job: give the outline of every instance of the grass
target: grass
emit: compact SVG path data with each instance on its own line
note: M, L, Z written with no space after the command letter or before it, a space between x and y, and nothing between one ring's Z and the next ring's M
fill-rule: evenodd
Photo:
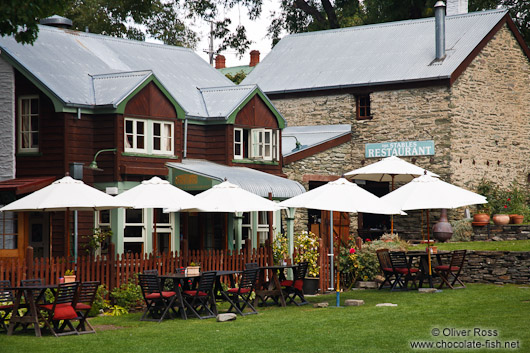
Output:
M450 251L463 249L481 251L530 251L530 240L514 240L512 241L485 241L465 242L443 243L436 243L435 245L441 250L446 250Z
M446 290L431 294L423 294L416 291L398 292L363 290L342 293L341 299L363 299L366 305L358 307L331 307L335 303L335 294L308 298L312 302L329 301L330 307L317 309L309 305L298 307L294 306L259 308L259 315L250 315L231 322L217 323L214 319L204 320L167 320L160 324L152 322L139 322L139 313L116 317L102 317L90 319L99 333L78 336L52 337L47 334L42 338L20 333L13 336L0 336L0 351L4 353L13 352L226 352L402 352L411 351L410 340L442 341L458 340L493 341L518 341L522 351L530 351L530 316L530 286L512 285L501 286L474 284L460 290ZM470 330L471 337L443 336L444 329ZM498 336L480 337L473 335L475 328L489 330ZM376 303L395 302L398 307L375 307ZM442 335L435 337L431 334L432 329L442 329Z

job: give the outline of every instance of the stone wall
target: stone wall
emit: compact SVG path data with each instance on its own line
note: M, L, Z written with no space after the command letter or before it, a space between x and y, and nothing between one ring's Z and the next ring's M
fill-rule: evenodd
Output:
M14 70L12 66L7 63L4 59L0 58L0 145L0 180L5 180L14 178L15 174L15 134L14 130L15 118L15 99Z
M530 225L495 225L491 224L484 226L473 226L472 241L480 241L491 240L495 238L495 240L523 240L530 239Z
M465 283L482 283L505 284L511 283L516 284L530 284L530 252L488 251L468 251L466 255L466 261L461 276L461 280Z

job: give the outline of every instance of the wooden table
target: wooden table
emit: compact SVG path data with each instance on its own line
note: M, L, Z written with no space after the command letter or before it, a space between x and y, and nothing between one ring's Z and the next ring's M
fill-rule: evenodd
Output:
M284 270L289 268L294 269L299 265L279 265L277 266L270 266L260 267L260 272L258 282L257 289L255 290L256 296L254 303L256 307L259 303L259 301L266 305L268 299L272 299L277 304L283 307L287 306L286 305L285 298L283 291L282 291L278 274ZM265 281L265 272L268 271L273 274L270 277L271 280L267 283Z
M46 289L57 289L58 285L36 285L32 286L18 286L7 288L7 290L15 290L15 299L11 317L9 323L9 327L7 335L12 335L15 328L18 324L33 324L36 336L41 338L41 332L39 324L40 314L37 308L37 301L43 296ZM19 314L18 310L21 306L21 297L24 296L28 311L23 315ZM36 291L39 290L40 292L36 299L34 296L34 291Z
M429 288L434 288L432 271L433 265L431 261L430 272L429 269L429 258L431 254L426 251L407 251L406 255L409 260L409 267L412 267L412 263L415 257L420 259L420 270L419 287L421 288L425 279L428 281ZM437 266L442 264L442 256L451 253L446 251L439 251L435 254Z

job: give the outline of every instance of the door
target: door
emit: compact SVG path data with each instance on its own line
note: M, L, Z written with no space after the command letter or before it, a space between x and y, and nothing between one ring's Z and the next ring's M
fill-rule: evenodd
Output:
M50 244L49 241L49 213L45 212L34 212L30 213L28 222L29 224L29 245L33 247L34 251L34 258L45 257L49 257Z

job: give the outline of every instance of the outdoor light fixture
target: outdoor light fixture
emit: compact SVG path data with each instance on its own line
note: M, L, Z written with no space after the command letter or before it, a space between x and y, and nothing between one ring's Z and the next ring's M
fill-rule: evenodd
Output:
M295 139L296 141L296 145L295 149L291 150L293 151L296 151L302 149L303 145L299 142L296 136L284 135L282 136L285 137L290 137Z
M96 160L99 154L103 152L112 152L116 153L117 151L116 147L111 149L103 149L97 152L95 155L93 160L87 168L89 169L101 171L103 170L99 168L98 167Z

